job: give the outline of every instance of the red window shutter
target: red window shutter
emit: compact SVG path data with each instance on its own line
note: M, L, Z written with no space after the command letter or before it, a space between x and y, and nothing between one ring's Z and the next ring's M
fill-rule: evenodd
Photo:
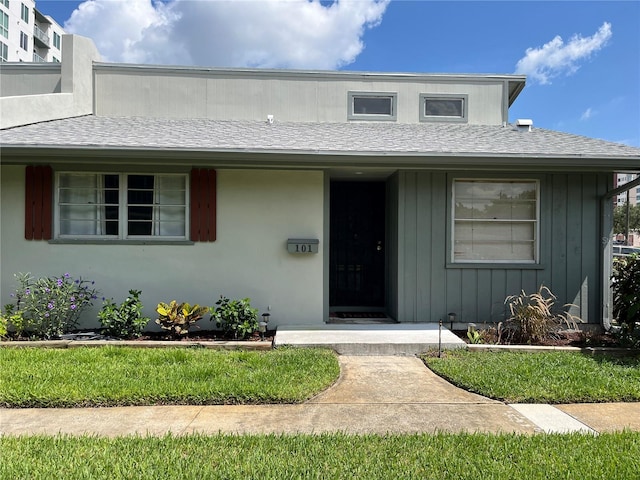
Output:
M198 169L194 168L191 172L190 187L190 237L192 241L216 241L216 171L209 169Z
M53 179L52 168L49 166L26 166L25 189L25 239L30 240L48 240L52 238L52 203Z

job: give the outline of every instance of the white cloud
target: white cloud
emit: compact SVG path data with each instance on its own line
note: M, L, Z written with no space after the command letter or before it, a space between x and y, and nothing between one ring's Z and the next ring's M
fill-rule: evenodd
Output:
M364 47L362 39L365 29L378 26L390 0L340 0L324 6L317 0L247 0L223 1L169 0L165 2L146 0L87 0L76 9L64 26L67 31L92 38L104 59L108 61L123 62L212 66L305 68L314 69L334 69L353 62Z
M581 116L580 120L585 121L589 119L593 116L595 112L593 111L591 107L590 107L586 109Z
M570 75L576 72L579 68L578 62L589 58L593 53L598 51L604 47L612 35L611 24L605 21L595 34L585 38L579 35L575 35L565 44L561 37L557 36L549 42L538 48L528 48L524 57L517 62L516 69L516 74L525 74L531 79L541 84L550 84L552 78L562 75Z

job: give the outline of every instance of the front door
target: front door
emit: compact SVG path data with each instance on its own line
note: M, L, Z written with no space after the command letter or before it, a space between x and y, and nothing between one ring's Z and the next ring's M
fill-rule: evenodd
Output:
M330 188L330 307L385 307L385 182L376 182L332 181Z

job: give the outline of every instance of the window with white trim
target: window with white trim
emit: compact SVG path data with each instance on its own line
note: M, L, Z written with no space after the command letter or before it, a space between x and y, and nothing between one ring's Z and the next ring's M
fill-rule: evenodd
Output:
M53 33L53 44L55 48L60 49L60 43L61 37L58 33L54 32Z
M187 187L187 174L137 174L62 172L57 174L56 187L56 238L150 239L186 239L188 230L187 219L188 194Z
M358 92L348 92L348 120L383 120L394 121L397 117L397 93Z
M452 196L452 263L538 263L539 213L539 182L535 180L517 180L457 179L453 181Z
M28 35L25 33L21 31L20 34L20 47L26 51L28 50Z
M21 4L21 19L28 24L29 22L29 9L25 4Z
M467 111L468 95L430 94L420 94L420 121L432 121L467 122Z
M0 42L0 62L7 62L8 60L8 46L2 42Z
M0 35L5 36L3 37L8 38L9 18L8 14L2 11L0 11Z

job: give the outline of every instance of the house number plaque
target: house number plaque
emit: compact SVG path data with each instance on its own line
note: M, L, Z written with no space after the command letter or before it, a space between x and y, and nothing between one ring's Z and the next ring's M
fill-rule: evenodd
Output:
M289 253L295 254L299 254L318 253L319 239L287 239L287 249Z

